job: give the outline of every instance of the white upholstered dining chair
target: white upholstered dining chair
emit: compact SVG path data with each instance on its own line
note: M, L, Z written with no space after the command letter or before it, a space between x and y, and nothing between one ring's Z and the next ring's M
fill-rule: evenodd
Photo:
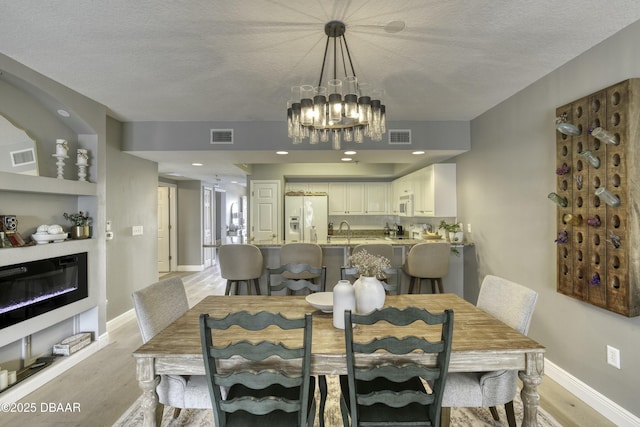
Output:
M442 404L443 408L458 407L489 407L494 420L500 420L496 407L504 404L509 427L516 427L513 400L517 392L518 381L517 370L501 370L490 372L448 373ZM491 275L487 275L484 279L478 296L477 307L490 314L499 320L521 333L527 335L538 295L535 291L503 278ZM448 425L449 409L442 412L447 415L443 425Z
M137 319L143 342L147 342L154 336L184 314L189 308L188 300L182 280L178 277L172 277L155 283L141 290L134 292L132 297ZM162 414L162 405L167 405L174 408L174 419L178 416L181 408L210 409L211 403L206 376L161 375L161 380L156 389L159 398L160 408L157 413L157 423L159 427Z

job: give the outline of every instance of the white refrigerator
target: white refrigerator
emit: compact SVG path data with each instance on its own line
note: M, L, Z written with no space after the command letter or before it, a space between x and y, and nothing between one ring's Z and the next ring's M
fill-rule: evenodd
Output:
M326 240L328 226L328 196L323 195L321 196L285 196L285 238L286 242L312 242L313 229L314 227L317 240Z

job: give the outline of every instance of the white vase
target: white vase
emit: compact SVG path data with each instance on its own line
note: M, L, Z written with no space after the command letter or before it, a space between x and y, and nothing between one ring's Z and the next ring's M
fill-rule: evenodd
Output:
M367 314L375 310L383 307L386 296L384 288L381 282L376 277L360 276L354 283L356 306L356 312L359 314Z
M344 316L345 310L350 310L355 313L356 307L355 292L354 288L348 280L341 280L333 287L333 326L340 329L345 329Z

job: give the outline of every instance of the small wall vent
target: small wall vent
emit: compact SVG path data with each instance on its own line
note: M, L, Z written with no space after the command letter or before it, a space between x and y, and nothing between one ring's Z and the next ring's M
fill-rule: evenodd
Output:
M36 163L35 158L35 150L32 148L23 150L15 151L10 152L12 164L13 167L22 166Z
M233 144L233 129L211 129L210 144Z
M388 134L389 136L389 145L411 145L411 129L406 129L404 130L389 130Z

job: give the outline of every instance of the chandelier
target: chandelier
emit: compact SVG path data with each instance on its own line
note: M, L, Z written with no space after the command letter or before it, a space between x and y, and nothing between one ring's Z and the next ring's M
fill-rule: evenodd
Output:
M381 141L386 129L386 119L385 106L381 103L382 90L372 90L369 85L358 81L345 36L345 23L338 21L331 21L325 24L326 43L320 78L316 87L309 85L294 86L287 108L288 134L294 144L300 144L306 139L311 144L331 141L333 149L340 150L341 141L363 143L364 137L368 137L373 141ZM326 60L332 60L328 53L332 45L333 61L333 77L323 85L325 66L330 67ZM338 79L339 64L344 77Z

